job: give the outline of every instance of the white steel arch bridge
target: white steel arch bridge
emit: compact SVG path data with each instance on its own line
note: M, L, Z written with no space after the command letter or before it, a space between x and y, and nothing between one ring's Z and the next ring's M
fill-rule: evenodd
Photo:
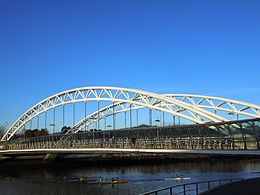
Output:
M45 115L45 129L46 127L46 115L49 110L53 110L54 124L55 122L55 108L59 107L63 107L63 122L64 120L64 106L68 104L73 104L73 121L75 121L75 104L81 102L85 104L85 117L77 123L74 122L70 131L75 133L82 130L86 130L86 127L97 122L99 127L99 121L110 116L115 116L120 113L130 112L130 127L132 127L132 109L137 111L140 109L145 108L149 109L149 124L152 125L152 110L157 110L163 113L167 113L173 116L174 123L175 125L175 117L183 118L193 123L200 124L211 122L223 122L231 120L233 115L236 115L237 119L241 117L246 118L260 118L260 106L244 102L217 97L199 95L185 94L158 94L136 89L113 87L98 86L96 87L85 87L68 90L49 97L38 103L29 109L14 122L1 139L1 141L8 141L23 127L37 117L41 115ZM92 101L96 101L98 105L96 111L87 115L86 112L86 103ZM112 103L100 109L100 102L103 101ZM115 128L115 120L113 117L113 128ZM138 122L138 111L137 114L136 112Z

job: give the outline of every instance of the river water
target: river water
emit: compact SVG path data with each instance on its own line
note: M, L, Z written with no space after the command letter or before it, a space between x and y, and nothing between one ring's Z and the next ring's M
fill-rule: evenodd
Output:
M0 194L22 194L26 195L33 194L41 194L45 195L60 194L64 195L69 194L77 195L82 194L114 194L138 194L142 192L153 190L158 188L190 182L229 178L247 178L260 176L260 160L220 160L222 161L204 162L173 162L142 164L138 163L119 163L115 162L111 164L104 164L100 163L95 165L70 163L70 165L61 163L57 164L39 165L22 165L18 163L10 165L4 165L0 164ZM93 177L93 178L102 177L107 178L118 177L130 181L126 184L110 185L89 184L77 182L76 183L68 182L71 178L82 176ZM168 181L164 179L172 177L191 177L189 181Z

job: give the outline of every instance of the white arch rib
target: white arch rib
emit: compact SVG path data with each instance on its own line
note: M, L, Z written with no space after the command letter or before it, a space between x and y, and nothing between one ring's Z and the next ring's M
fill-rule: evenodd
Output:
M189 102L188 106L190 106L194 108L195 109L204 109L206 108L214 110L219 110L231 113L252 117L260 117L260 106L244 102L219 97L199 95L189 94L164 94L161 96L164 96L172 98L178 100L177 98L181 98L182 99L178 101L183 101L188 98ZM84 127L88 126L99 120L112 115L110 111L115 107L122 108L121 110L116 109L117 111L113 113L116 114L127 111L131 108L122 106L123 102L119 102L116 104L107 106L98 111L94 112L86 117L87 118L83 119L76 124L71 130L72 132L76 132L80 131ZM207 110L207 114L209 114L224 121L226 121L231 120L228 118L224 118L220 116L215 113L211 113ZM137 109L144 108L141 106L136 106L132 108L131 107L132 110ZM209 103L209 105L202 105L203 100ZM250 110L254 112L254 113L245 112L246 110ZM220 106L226 105L225 104L230 108L225 108ZM97 114L99 114L103 117L96 118ZM199 101L195 102L194 98L199 98ZM218 100L217 104L211 100ZM236 108L239 104L240 108ZM160 105L158 102L156 103ZM184 102L185 104L188 102Z
M168 97L141 90L115 87L96 86L98 87L85 87L68 90L54 95L49 97L38 103L25 112L22 116L17 119L4 135L0 141L6 141L10 139L19 129L29 121L41 114L49 110L57 107L63 105L73 103L88 101L106 101L127 103L131 104L159 110L169 113L175 116L179 116L187 119L196 123L203 123L203 121L197 116L201 116L211 121L215 122L219 122L223 121L220 116L215 116L205 110L191 107L191 106L184 102ZM174 110L174 106L178 106L180 108L189 112L191 116L186 115ZM161 104L161 107L153 103L157 102L158 100Z

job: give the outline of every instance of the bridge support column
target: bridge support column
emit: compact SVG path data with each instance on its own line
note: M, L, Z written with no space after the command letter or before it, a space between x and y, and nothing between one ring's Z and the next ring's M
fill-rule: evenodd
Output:
M45 128L47 131L47 110L45 113Z
M115 110L114 101L113 103L113 129L116 129L116 119Z
M172 115L173 119L173 126L177 125L175 123L175 117L176 116Z
M39 114L37 117L37 128L39 131L39 122L40 118L39 120Z
M149 125L152 126L152 109L149 109Z
M55 132L55 107L53 110L53 135Z
M86 119L86 114L87 116L86 109L86 104L87 102L85 100L84 105L84 115L85 117L83 118ZM84 126L85 132L86 130L86 120L85 121Z
M63 113L62 118L63 128L65 125L65 108L64 107L65 105L63 103L62 107L62 111Z
M165 113L163 111L163 126L165 126Z
M162 114L160 109L160 126L162 126Z
M98 120L97 128L99 131L100 127L100 119L99 121L100 113L100 101L98 99L98 118L97 116Z
M138 109L136 109L136 123L137 125L135 126L138 126Z
M125 128L127 128L127 121L126 116L127 118L127 112L125 112Z
M130 103L130 128L132 128L132 105Z
M106 130L107 129L106 116L104 119L104 129Z
M75 103L73 103L73 126L75 126Z

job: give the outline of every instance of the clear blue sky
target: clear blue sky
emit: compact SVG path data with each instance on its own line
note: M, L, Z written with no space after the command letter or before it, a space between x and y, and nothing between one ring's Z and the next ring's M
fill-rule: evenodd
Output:
M260 104L260 1L240 0L192 0L188 1L166 0L108 0L83 1L67 0L22 0L0 0L0 64L1 68L0 85L1 90L0 103L0 123L7 119L9 124L30 107L49 96L67 89L84 86L95 86L99 85L128 87L141 89L159 93L190 93L220 96Z

